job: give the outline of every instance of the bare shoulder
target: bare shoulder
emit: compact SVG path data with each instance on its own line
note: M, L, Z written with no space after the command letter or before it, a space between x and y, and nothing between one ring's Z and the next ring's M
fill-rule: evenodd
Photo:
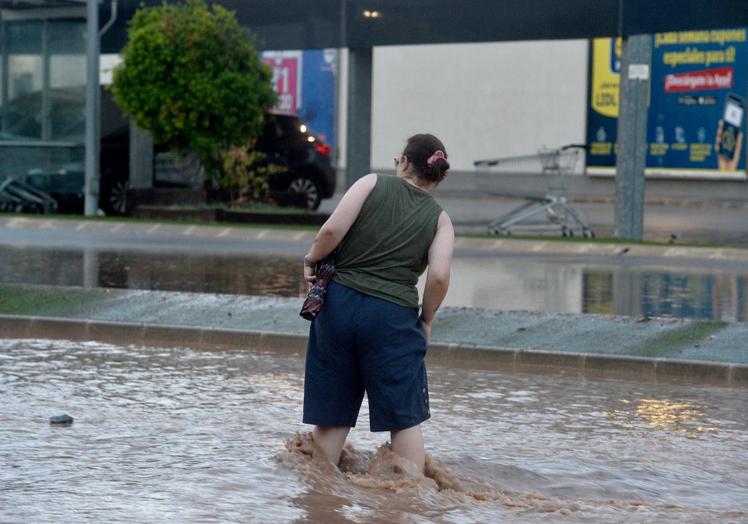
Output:
M451 264L454 246L454 232L451 220L447 213L442 211L439 217L436 233L429 249L428 260L431 271L447 271Z
M369 173L356 181L351 187L351 189L356 188L360 190L371 190L376 184L379 176L375 173Z
M449 216L446 211L442 211L439 217L437 227L438 230L443 230L446 232L450 232L454 234L453 224Z

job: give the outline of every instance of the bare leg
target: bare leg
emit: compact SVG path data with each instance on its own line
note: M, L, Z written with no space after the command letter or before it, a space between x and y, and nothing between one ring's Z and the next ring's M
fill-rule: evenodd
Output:
M350 429L349 427L325 427L315 426L313 433L313 438L315 443L322 448L328 458L333 464L337 466L340 460L342 449L344 445Z
M391 433L392 450L398 455L415 463L422 474L424 470L425 458L424 442L420 424L409 428Z

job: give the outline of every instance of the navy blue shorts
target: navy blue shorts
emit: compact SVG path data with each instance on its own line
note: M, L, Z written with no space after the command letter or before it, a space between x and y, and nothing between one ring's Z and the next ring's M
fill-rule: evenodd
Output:
M364 294L332 281L328 286L326 300L320 312L311 325L306 358L303 422L326 427L354 427L365 391L368 397L371 431L396 431L415 426L430 418L427 377L424 359L427 348L426 335L418 319L417 309L401 306L386 300Z

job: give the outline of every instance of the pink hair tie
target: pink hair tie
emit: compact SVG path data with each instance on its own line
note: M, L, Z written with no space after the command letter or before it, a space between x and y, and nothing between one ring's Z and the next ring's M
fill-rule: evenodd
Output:
M441 150L437 150L427 161L426 164L427 162L428 167L433 167L434 162L438 159L446 159L445 153Z

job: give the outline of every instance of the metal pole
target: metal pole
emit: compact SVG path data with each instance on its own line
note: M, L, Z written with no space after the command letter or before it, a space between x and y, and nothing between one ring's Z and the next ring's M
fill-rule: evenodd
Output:
M85 145L85 216L95 216L98 208L99 190L99 41L99 23L98 0L87 0L87 30L86 51L87 55L86 94L86 122Z
M347 119L347 172L346 179L348 188L357 180L370 172L372 84L373 49L369 47L364 48L349 48Z
M618 121L618 131L616 178L615 237L640 241L643 237L644 198L645 190L645 171L647 148L647 119L650 89L650 69L652 50L652 35L632 35L623 39L623 51L620 86L620 113Z
M42 132L41 137L43 141L47 141L51 140L51 103L50 99L51 95L51 61L49 43L49 20L42 20L42 41L41 45L42 67L41 115Z
M335 110L335 144L334 165L336 172L340 173L340 163L341 157L340 146L343 127L340 120L342 104L342 97L341 99L343 77L341 68L343 55L346 44L346 33L347 29L346 20L347 13L346 9L347 5L346 0L340 0L340 17L339 30L340 32L337 51L335 70L336 75L335 82L335 96L334 100Z
M339 36L336 61L335 96L334 102L335 104L335 126L334 135L335 139L334 164L336 181L335 188L336 192L347 189L346 176L346 172L342 167L343 161L342 147L346 141L343 137L346 127L342 121L343 115L343 111L346 107L342 96L343 92L343 60L347 39L346 35L347 29L347 0L340 0L340 7Z
M8 126L7 117L7 108L9 101L9 75L10 71L9 64L9 53L8 49L9 39L7 36L7 31L6 22L0 18L0 91L0 131L7 131Z

